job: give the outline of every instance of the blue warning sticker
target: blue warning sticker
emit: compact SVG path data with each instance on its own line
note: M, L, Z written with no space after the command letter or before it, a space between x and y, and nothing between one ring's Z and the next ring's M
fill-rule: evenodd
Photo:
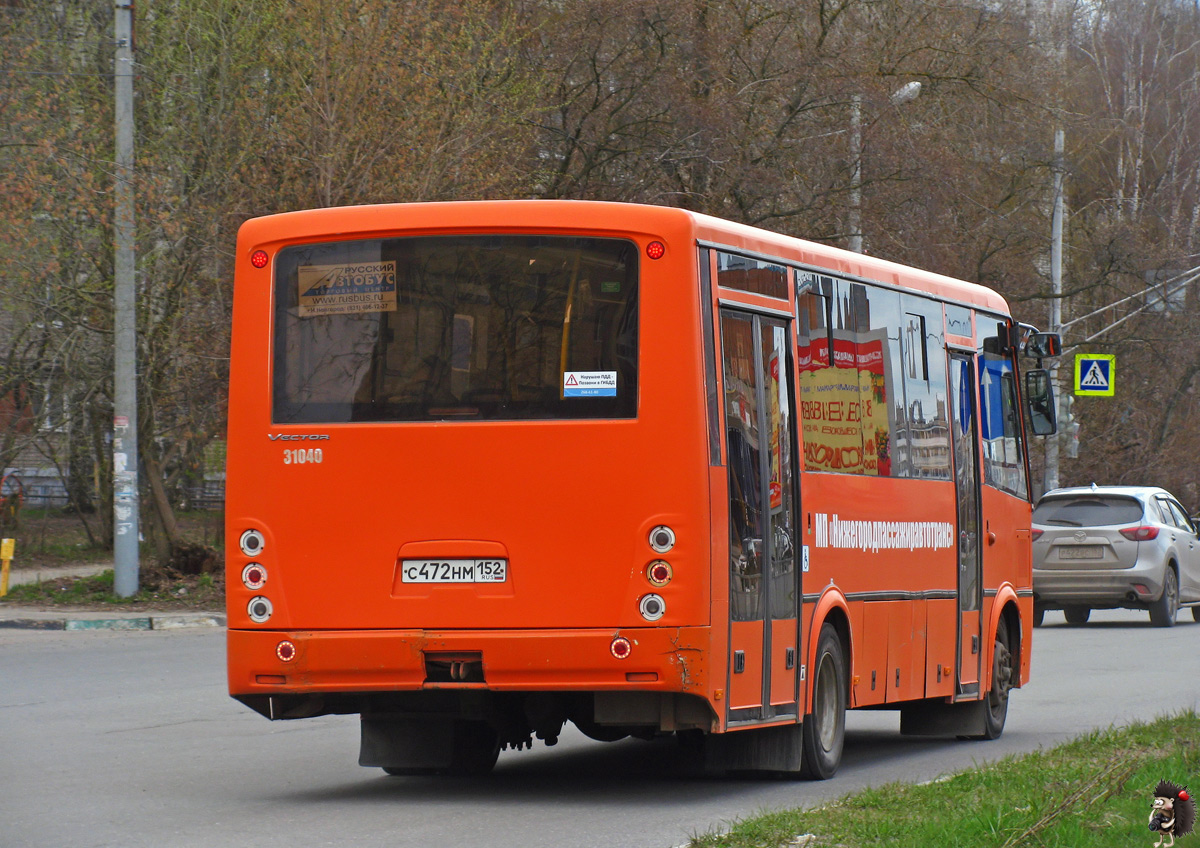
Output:
M616 371L590 371L584 372L563 372L563 397L586 397L617 396Z

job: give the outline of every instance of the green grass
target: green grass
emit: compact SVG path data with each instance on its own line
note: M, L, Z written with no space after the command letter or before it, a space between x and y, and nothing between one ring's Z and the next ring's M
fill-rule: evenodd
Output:
M821 809L784 811L738 822L728 832L694 837L689 848L773 848L794 845L851 847L884 845L894 848L928 848L932 846L1042 846L1058 848L1152 846L1157 837L1147 828L1153 789L1160 779L1192 784L1193 794L1200 788L1200 716L1191 711L1146 724L1095 732L1053 749L1010 758L925 785L891 784L858 792ZM1181 837L1180 848L1199 837ZM796 839L810 833L809 841Z

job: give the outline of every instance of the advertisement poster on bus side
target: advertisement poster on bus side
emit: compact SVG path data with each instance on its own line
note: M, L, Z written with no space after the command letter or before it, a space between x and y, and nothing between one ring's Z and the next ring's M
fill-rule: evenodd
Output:
M299 316L304 317L327 315L395 311L397 307L397 281L395 261L346 263L335 265L311 265L298 267Z
M769 427L770 470L769 491L770 505L773 510L782 507L783 499L782 466L781 421L782 417L781 410L782 406L779 359L779 354L777 349L771 353L769 360L769 376L767 383Z
M884 330L846 336L845 332L834 338L833 367L829 367L828 339L817 338L807 350L801 348L799 359L805 466L808 470L833 471L890 476L892 441L886 366L887 348Z

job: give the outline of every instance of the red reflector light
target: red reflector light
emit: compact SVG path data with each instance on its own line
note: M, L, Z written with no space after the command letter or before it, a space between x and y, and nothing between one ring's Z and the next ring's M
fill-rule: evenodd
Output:
M669 563L662 560L658 560L651 563L647 568L646 576L649 582L656 587L662 587L667 585L671 580L673 575L673 571Z
M657 682L658 678L657 672L628 672L625 679L629 682Z
M245 586L252 590L256 590L260 589L264 586L267 579L266 569L258 563L250 563L244 569L242 575L242 580Z
M665 254L665 245L659 241L651 241L646 248L646 253L649 258L653 260L661 259Z
M1158 534L1158 528L1154 526L1142 526L1138 527L1121 529L1120 534L1126 538L1133 541L1146 541L1155 539Z
M282 685L286 684L287 678L282 675L263 675L256 675L255 680L257 684L278 685Z
M1036 529L1031 529L1031 537L1034 542L1043 535L1044 531Z
M263 268L268 264L269 258L267 253L262 250L255 250L251 256L251 262L254 267L259 269Z
M286 640L279 643L276 649L276 654L279 659L284 662L290 662L296 657L296 649L294 644Z
M630 641L624 637L615 637L612 642L610 648L612 655L618 659L625 659L631 654L632 646Z

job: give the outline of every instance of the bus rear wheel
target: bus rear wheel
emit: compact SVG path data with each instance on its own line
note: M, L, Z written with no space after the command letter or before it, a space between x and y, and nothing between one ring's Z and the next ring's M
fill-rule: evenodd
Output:
M489 723L482 721L458 721L456 725L451 763L447 770L449 774L466 776L487 774L491 772L497 761L500 749L499 737L496 731Z
M984 733L972 738L987 740L996 739L1001 735L1005 726L1010 694L1015 676L1014 656L1011 650L1011 641L1007 622L1002 619L999 623L994 643L991 688L987 696L984 714Z
M803 762L801 773L805 778L825 780L832 777L839 766L844 747L845 715L847 703L847 673L844 649L835 627L827 622L822 627L818 642L812 681L812 712L806 716L802 730Z

